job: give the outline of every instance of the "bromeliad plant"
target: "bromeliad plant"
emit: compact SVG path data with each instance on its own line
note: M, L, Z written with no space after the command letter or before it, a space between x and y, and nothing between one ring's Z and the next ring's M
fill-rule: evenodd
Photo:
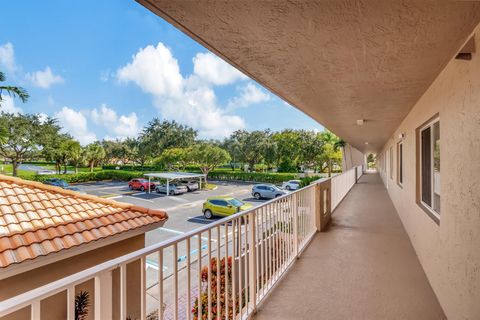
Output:
M90 297L88 291L80 291L75 297L75 320L83 320L87 319L90 303Z
M212 258L210 261L210 274L211 280L210 284L211 310L212 318L216 318L218 314L221 318L234 319L233 306L233 299L235 295L235 316L239 311L240 302L243 309L247 302L245 291L245 289L242 289L241 298L240 300L238 292L233 293L232 286L232 267L233 259L230 255L227 259L223 258L220 261L220 278L217 277L217 258ZM195 300L192 312L194 316L194 320L204 319L208 319L209 312L208 307L208 282L209 274L208 266L205 266L202 270L202 277L201 279L202 285L200 297L201 299L202 312L199 316L199 298ZM217 305L217 286L220 286L220 305ZM228 317L226 314L226 303L228 300ZM226 281L226 273L229 281Z

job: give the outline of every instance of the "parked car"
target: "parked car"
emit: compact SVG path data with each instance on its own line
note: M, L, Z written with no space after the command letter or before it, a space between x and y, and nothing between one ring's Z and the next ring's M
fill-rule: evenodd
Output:
M148 190L149 183L148 179L139 178L137 179L133 179L129 181L128 186L130 190L141 190L142 192L146 190ZM152 182L150 182L150 190L155 190L156 184Z
M38 175L45 175L56 174L56 171L52 170L42 169L41 170L37 170L36 173Z
M283 189L290 190L295 190L299 189L300 184L300 180L288 180L290 181L283 182L282 187Z
M235 198L226 196L218 196L209 198L203 203L203 207L202 211L206 219L211 219L214 215L221 216L228 216L236 213L242 211L249 209L254 206L250 205L252 204L245 203Z
M197 181L191 180L182 180L178 183L187 187L188 191L188 192L192 192L198 190L199 188L199 183Z
M287 193L276 186L272 184L257 184L252 187L252 191L251 193L254 198L258 200L262 198L265 198L272 199L283 195Z
M168 189L169 195L177 195L182 194L188 192L188 188L186 186L174 183L170 183ZM167 193L167 184L159 184L155 189L156 192L159 193Z
M80 193L86 193L77 187L71 186L70 186L65 180L57 178L48 178L50 179L46 179L43 183L49 185L60 187L64 189L69 190L76 191Z

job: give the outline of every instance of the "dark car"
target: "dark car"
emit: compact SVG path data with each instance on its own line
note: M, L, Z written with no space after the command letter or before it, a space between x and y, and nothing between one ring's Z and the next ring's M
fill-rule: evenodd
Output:
M136 178L138 179L133 179L129 181L128 185L130 190L141 190L142 192L149 189L149 181L146 179L140 178ZM150 182L150 191L156 190L155 189L156 185L152 182Z
M55 186L68 190L76 191L82 193L86 193L77 187L71 186L64 180L59 178L48 178L50 179L46 179L43 183L49 185Z

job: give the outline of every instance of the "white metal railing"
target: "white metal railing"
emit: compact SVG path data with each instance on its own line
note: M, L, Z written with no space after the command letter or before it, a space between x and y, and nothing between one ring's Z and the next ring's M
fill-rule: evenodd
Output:
M356 169L356 175L357 181L363 174L363 165L359 166L357 166Z
M356 172L354 168L330 179L322 179L306 187L255 207L162 242L103 263L9 299L0 302L0 317L10 314L23 308L30 308L31 319L40 319L42 301L61 292L66 294L65 318L71 320L75 319L74 304L75 286L86 281L94 281L93 301L94 319L110 319L114 316L122 320L129 318L152 319L197 319L199 314L209 319L242 319L250 316L307 245L319 228L318 224L322 203L318 200L320 188L331 184L331 212L355 184ZM129 300L127 296L127 289L132 287L132 281L138 281L127 270L127 265L138 262L139 283L133 283L140 288L140 296ZM112 299L112 283L117 283L119 299ZM140 310L139 314L135 314L135 310Z
M342 174L338 175L331 178L331 212L335 209L348 192L353 186L356 182L357 178L357 168L359 167L355 167Z

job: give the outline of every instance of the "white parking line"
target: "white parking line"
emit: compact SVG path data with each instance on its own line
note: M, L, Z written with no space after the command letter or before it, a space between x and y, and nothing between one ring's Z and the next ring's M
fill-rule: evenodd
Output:
M176 230L163 227L160 227L162 228L158 228L161 230L177 234L183 234L186 233L178 230ZM202 237L201 239L205 241L208 241L208 237ZM216 242L217 240L212 238L211 241ZM194 237L196 237L195 235Z
M154 203L154 201L146 199L138 198L134 197L131 195L125 195L125 197L129 197L134 199L148 202L153 203Z
M107 189L117 189L126 188L126 186L107 186L103 187L100 187L88 189L89 192L90 191L97 191ZM86 187L88 188L88 186L84 186Z

